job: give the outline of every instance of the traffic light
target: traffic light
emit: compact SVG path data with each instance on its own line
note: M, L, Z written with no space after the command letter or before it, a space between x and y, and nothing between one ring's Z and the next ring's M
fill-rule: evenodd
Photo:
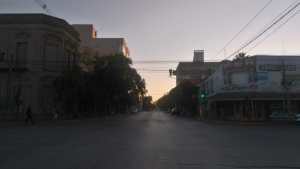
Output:
M207 101L207 95L205 91L200 91L199 96L199 101L201 104L205 104Z
M170 69L169 70L169 75L170 77L175 76L176 76L176 70Z
M201 99L204 99L206 96L203 92L200 96Z

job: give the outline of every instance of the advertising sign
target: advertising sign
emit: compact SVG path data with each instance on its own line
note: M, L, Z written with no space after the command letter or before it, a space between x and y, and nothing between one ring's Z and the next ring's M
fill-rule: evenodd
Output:
M268 79L268 73L266 72L258 72L256 75L257 81L267 81Z
M262 71L284 71L282 70L291 71L296 71L296 65L283 65L267 64L261 64L263 65L259 65L259 70Z

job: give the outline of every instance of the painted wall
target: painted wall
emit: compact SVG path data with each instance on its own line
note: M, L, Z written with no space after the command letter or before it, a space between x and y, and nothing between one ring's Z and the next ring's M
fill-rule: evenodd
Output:
M130 54L129 49L126 42L124 38L97 38L97 34L92 24L74 24L73 27L79 32L81 41L81 50L88 48L95 54L97 54L99 57L113 55L121 54L127 57L129 57Z

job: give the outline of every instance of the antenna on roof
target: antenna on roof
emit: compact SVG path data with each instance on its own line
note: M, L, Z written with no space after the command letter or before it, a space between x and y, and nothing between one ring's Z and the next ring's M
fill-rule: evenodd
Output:
M48 7L46 3L41 0L34 0L47 14L51 14L52 13Z

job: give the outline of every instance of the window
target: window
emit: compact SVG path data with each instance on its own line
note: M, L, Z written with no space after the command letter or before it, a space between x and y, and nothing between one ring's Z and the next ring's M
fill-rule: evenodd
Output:
M69 66L70 68L72 61L72 56L71 51L67 51L66 54L67 59L66 57L67 63L66 62L68 68Z
M50 71L55 71L58 67L59 69L59 64L57 63L58 61L58 46L57 44L49 43L46 46L46 50L45 54L46 52L44 63L44 69Z
M18 42L16 48L16 58L15 62L16 66L25 66L27 62L27 53L28 43L26 42Z
M0 50L0 62L4 62L5 60L5 52L1 52Z

